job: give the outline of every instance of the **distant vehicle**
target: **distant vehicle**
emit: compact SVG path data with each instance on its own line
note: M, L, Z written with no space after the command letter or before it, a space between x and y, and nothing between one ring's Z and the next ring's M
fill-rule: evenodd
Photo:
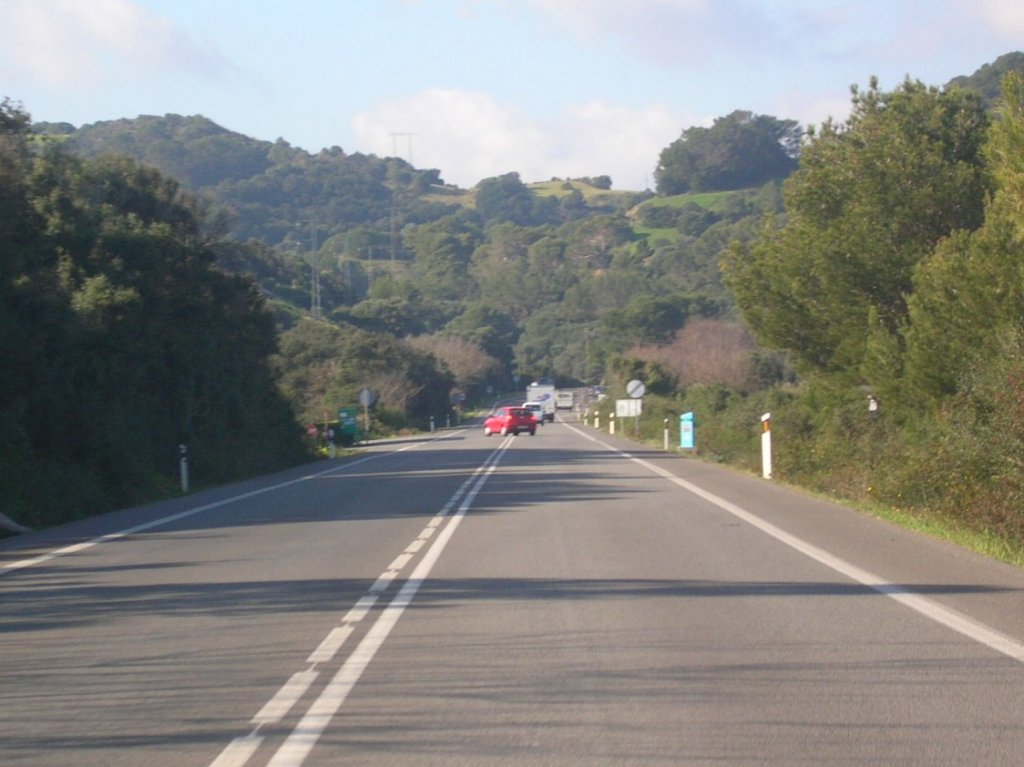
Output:
M556 406L555 401L556 387L551 379L540 379L528 385L526 392L526 401L540 403L543 409L543 420L550 422L554 421Z
M485 437L497 433L503 436L510 434L517 435L521 432L526 431L532 436L535 434L538 421L531 411L522 407L507 406L499 408L490 414L484 421L484 431Z
M538 402L528 402L523 403L522 407L531 411L535 417L539 425L543 425L544 421L544 409L542 404Z
M575 393L571 390L558 390L555 395L556 405L556 409L561 410L572 410L575 403Z

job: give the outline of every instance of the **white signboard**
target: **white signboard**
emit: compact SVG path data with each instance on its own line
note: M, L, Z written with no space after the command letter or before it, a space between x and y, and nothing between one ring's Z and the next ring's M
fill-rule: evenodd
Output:
M616 418L629 417L640 417L642 410L642 399L618 399L616 402Z

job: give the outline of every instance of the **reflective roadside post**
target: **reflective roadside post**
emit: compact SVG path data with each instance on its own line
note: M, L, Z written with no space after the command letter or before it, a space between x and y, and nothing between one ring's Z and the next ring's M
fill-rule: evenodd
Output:
M180 461L180 477L182 492L187 494L189 491L189 473L187 453L187 447L184 443L179 445Z
M772 479L771 431L770 422L771 413L766 413L761 416L762 430L761 438L762 446L762 475L764 479Z
M663 448L666 452L668 450L669 442L669 420L666 416L663 423Z

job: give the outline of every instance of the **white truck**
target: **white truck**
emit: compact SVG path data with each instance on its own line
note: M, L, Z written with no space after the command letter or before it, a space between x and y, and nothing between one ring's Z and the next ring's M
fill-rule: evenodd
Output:
M548 422L554 422L556 407L556 388L553 382L545 379L541 379L528 385L526 391L526 400L529 402L535 402L541 404L543 411L543 419Z
M571 410L574 408L575 400L575 392L572 390L558 390L556 393L556 410Z

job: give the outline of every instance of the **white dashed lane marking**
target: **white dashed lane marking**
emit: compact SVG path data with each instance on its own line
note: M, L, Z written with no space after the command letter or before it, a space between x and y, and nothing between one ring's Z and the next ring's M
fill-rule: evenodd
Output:
M263 725L279 723L309 690L318 678L316 667L332 661L360 622L370 613L380 596L439 529L445 520L449 520L403 586L302 717L298 724L269 762L269 767L300 767L400 617L431 570L484 483L496 467L503 452L513 443L508 437L460 487L410 544L389 565L373 584L307 658L308 668L293 675L275 694L251 721L256 726L252 732L231 741L209 767L243 767L259 748L265 738L259 734Z

